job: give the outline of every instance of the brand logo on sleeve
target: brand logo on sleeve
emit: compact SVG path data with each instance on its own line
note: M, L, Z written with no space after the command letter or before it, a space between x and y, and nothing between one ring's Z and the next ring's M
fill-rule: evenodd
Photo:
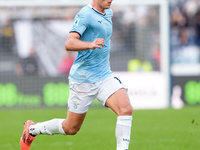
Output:
M79 19L76 19L74 22L73 27L76 27L79 23Z

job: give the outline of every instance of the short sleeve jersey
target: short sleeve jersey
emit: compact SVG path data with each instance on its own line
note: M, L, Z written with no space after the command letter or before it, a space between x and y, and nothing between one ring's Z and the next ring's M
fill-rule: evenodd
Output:
M80 36L80 40L89 42L93 42L96 38L102 38L105 40L104 47L102 47L102 49L97 48L93 50L94 49L90 49L83 51L79 51L77 57L72 66L70 72L69 76L69 80L76 82L87 83L95 83L103 80L113 74L112 73L110 67L109 59L110 57L110 40L112 32L112 23L111 19L113 15L113 11L110 9L106 9L104 14L94 9L91 5L87 5L81 9L79 13L77 13L75 17L73 26L70 32L77 32Z

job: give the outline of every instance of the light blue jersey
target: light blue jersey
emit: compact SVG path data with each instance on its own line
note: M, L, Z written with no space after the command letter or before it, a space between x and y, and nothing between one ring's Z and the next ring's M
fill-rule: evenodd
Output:
M110 59L110 40L112 32L112 23L111 19L113 15L113 13L111 9L107 9L105 10L105 14L103 14L94 9L91 5L86 5L88 6L83 7L80 11L75 17L74 24L70 32L76 32L81 36L80 40L89 42L93 42L96 38L102 38L105 40L104 47L102 47L102 49L97 48L93 50L94 49L90 49L85 51L79 51L78 54L77 58L71 68L69 76L69 80L76 82L87 83L95 83L103 80L113 74L112 73L110 69L109 57Z

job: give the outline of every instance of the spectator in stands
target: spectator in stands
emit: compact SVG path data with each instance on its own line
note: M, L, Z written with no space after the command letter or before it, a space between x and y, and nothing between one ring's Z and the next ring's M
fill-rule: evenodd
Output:
M64 58L61 62L58 67L58 69L60 73L68 76L69 74L69 72L73 63L75 60L74 56L68 51L67 52Z
M1 26L3 27L0 27L0 52L2 52L4 54L12 53L12 51L14 44L14 33L11 21L9 19L4 22L6 23Z
M174 1L171 10L171 36L171 40L170 45L171 43L172 59L172 63L189 63L194 62L198 63L197 58L196 61L191 61L192 59L188 57L191 57L197 55L195 54L199 55L199 51L197 47L198 46L200 45L200 31L199 22L198 11L200 10L199 3L200 5L199 0L193 0L187 1L179 0L175 2Z
M21 58L19 62L17 63L16 70L16 74L19 75L27 75L29 76L34 75L38 75L39 70L38 65L38 64L37 60L35 56L35 51L33 47L30 51L30 53L29 57L25 58Z
M200 46L200 11L199 9L195 17L195 24L196 38L196 43L199 48Z

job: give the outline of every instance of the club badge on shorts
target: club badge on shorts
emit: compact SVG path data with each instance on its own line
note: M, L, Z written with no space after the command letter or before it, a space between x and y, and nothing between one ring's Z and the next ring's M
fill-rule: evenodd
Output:
M77 109L78 105L80 105L80 104L76 102L72 102L74 103L74 109Z

